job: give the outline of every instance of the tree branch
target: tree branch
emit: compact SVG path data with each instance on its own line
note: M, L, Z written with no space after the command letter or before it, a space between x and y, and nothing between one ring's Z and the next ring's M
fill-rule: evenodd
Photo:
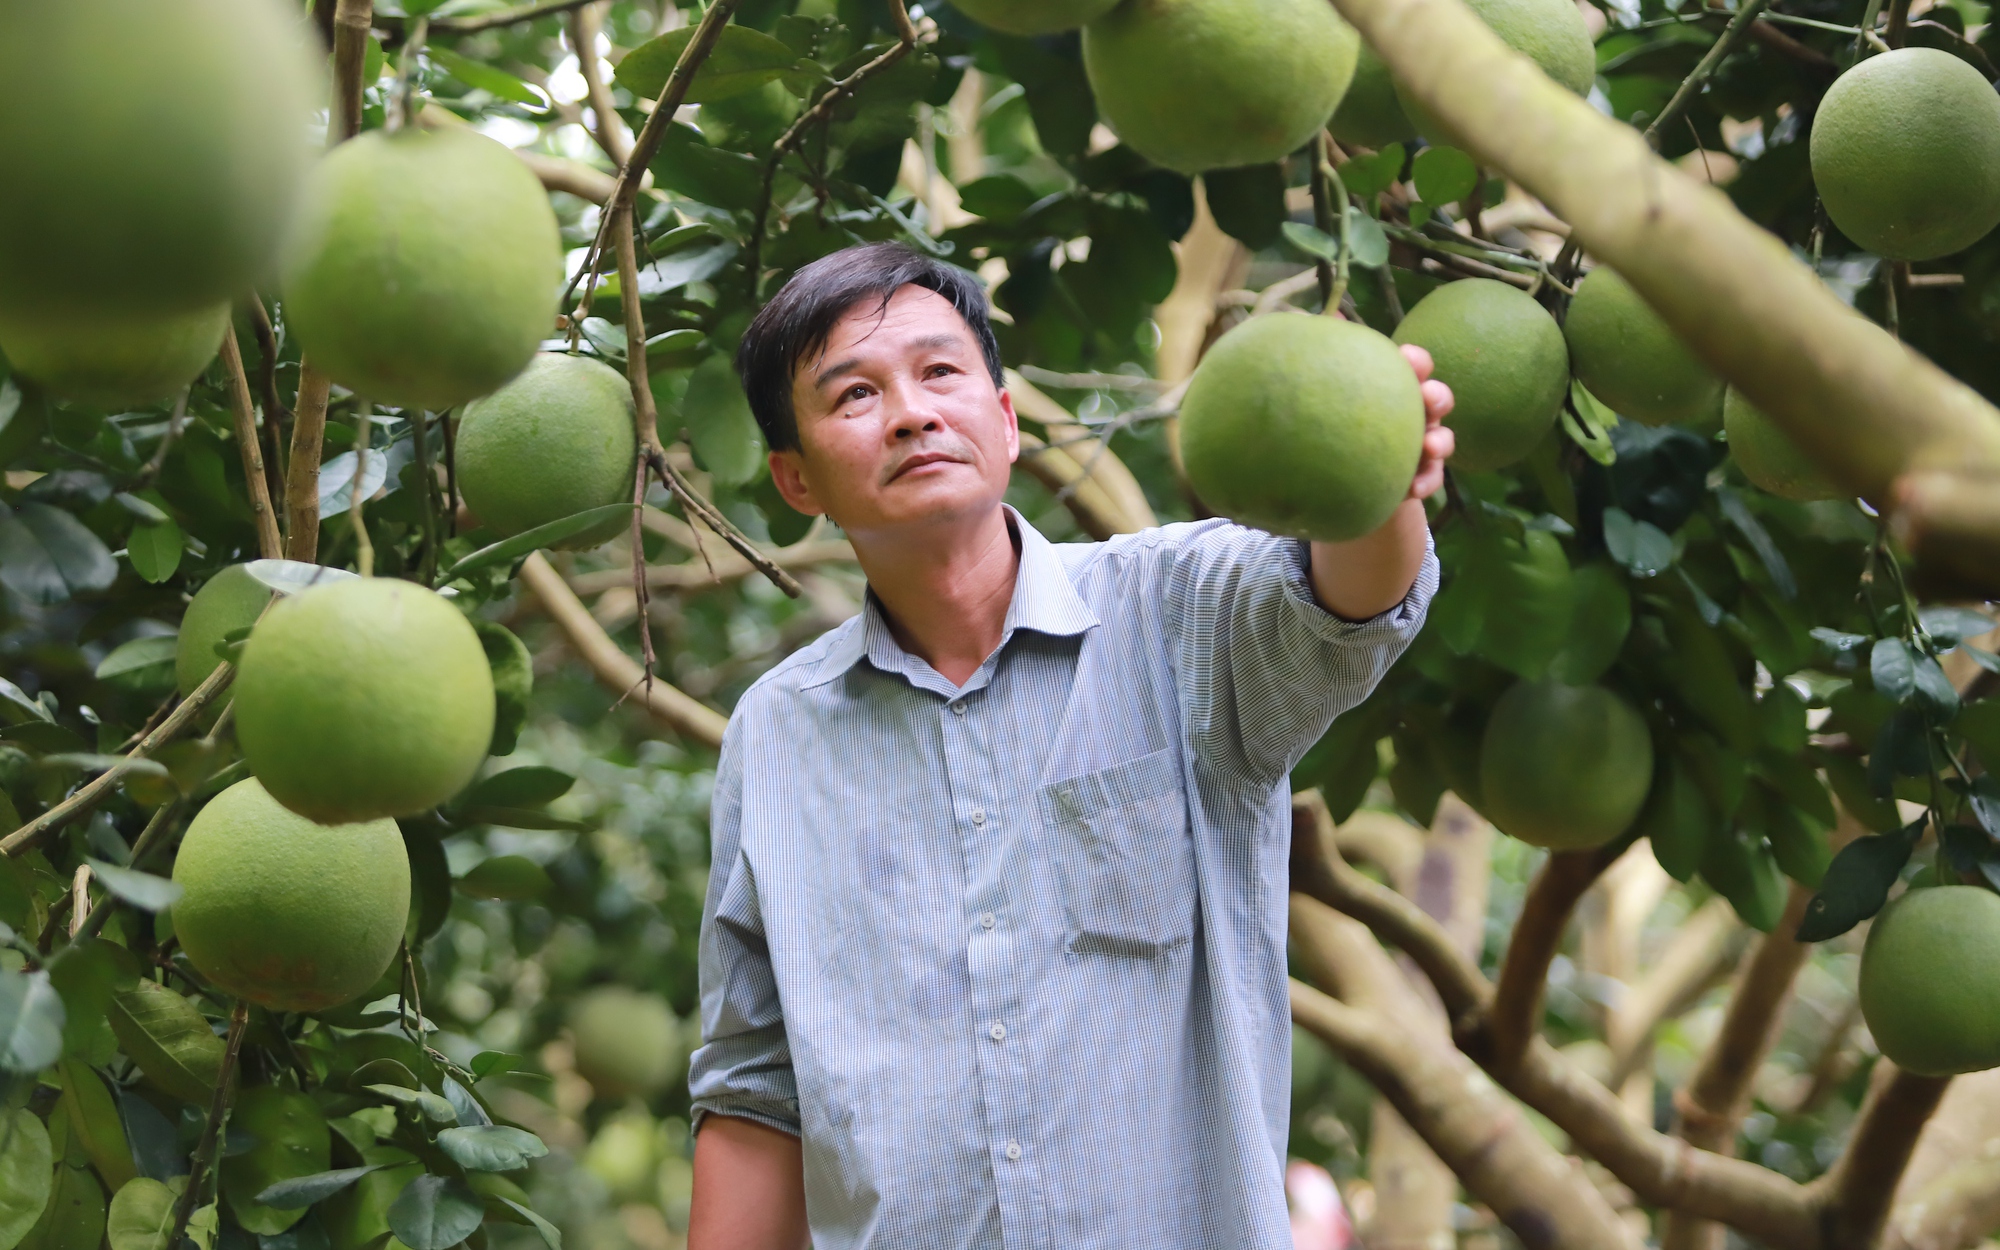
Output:
M636 698L655 719L690 741L718 750L728 721L725 716L658 678L644 689L644 672L592 618L586 607L539 551L524 561L519 577L604 686L623 698Z
M485 15L459 18L445 17L431 17L428 24L431 31L467 34L530 21L571 11L596 2L596 0L548 0L544 3L530 4ZM377 28L400 35L407 25L407 19L393 15L377 15L372 21Z
M306 358L301 360L301 378L295 410L286 489L287 511L287 558L308 563L317 562L320 515L318 488L331 381Z
M233 325L227 328L221 345L220 356L224 366L234 429L243 465L258 537L260 555L265 558L280 558L283 550L267 482L262 444L259 437L255 413L238 341Z
M2000 471L1961 473L1947 469L1909 473L1895 483L1891 530L1894 537L1919 560L1927 594L1986 599L2000 594Z
M1530 885L1506 949L1486 1032L1491 1058L1480 1057L1488 1066L1503 1070L1518 1062L1530 1039L1539 1033L1549 967L1562 944L1564 933L1578 901L1627 844L1614 844L1616 850L1556 851L1541 866Z
M185 1186L175 1205L172 1228L162 1245L177 1247L182 1244L191 1218L197 1208L209 1174L215 1165L224 1117L227 1112L234 1081L237 1060L248 1020L249 1003L240 999L235 1002L230 1018L222 1062L206 1119L193 1156Z
M734 581L758 571L732 550L715 553L708 561L694 560L681 563L647 565L646 579L649 589L674 591L707 589ZM829 564L854 563L855 555L847 540L807 540L768 553L769 562L788 571L808 570ZM580 597L588 598L630 585L630 571L622 568L578 575L569 579L570 586Z
M579 71L586 85L586 96L596 120L592 135L600 147L612 161L622 167L631 157L632 139L617 111L602 72L602 63L597 51L597 42L602 33L605 4L585 3L571 9L567 23L570 40L578 59Z
M281 514L285 511L285 474L281 446L282 423L292 415L280 398L276 381L276 372L279 352L273 323L261 297L252 291L248 303L259 352L258 386L264 413L263 430L267 491L277 512Z
M1775 420L1821 468L1846 489L1886 506L1894 479L1910 469L2000 466L2000 415L1976 393L1857 317L1777 240L1738 214L1725 196L1658 159L1642 138L1506 52L1499 37L1454 0L1333 0L1337 8L1384 57L1406 91L1457 135L1478 161L1502 170L1574 227L1574 240L1620 271L1701 360Z
M1068 410L1017 373L1009 371L1005 380L1019 414L1042 425L1049 442L1057 445L1095 482L1122 514L1123 526L1116 532L1135 532L1158 524L1141 485L1129 469L1091 429L1079 423Z
M0 856L13 857L32 849L48 834L89 809L107 795L135 761L147 758L176 737L230 683L235 671L234 665L224 661L127 755L58 804L0 840Z
M1701 91L1725 58L1739 46L1760 14L1769 4L1771 0L1745 0L1718 38L1644 132L1645 141L1656 151L1659 147L1661 134L1680 119L1695 96Z
M338 0L334 16L334 56L336 143L353 137L361 131L363 85L361 75L368 47L372 12L372 0Z
M1695 1147L1733 1155L1739 1127L1749 1108L1755 1078L1777 1039L1796 979L1812 948L1794 937L1813 891L1793 882L1784 914L1773 931L1760 939L1730 997L1722 1025L1693 1076L1676 1096L1676 1135ZM1721 1250L1721 1228L1678 1212L1668 1212L1661 1235L1661 1250Z
M1827 1250L1873 1250L1890 1213L1896 1187L1923 1129L1950 1083L1951 1078L1920 1076L1904 1071L1885 1058L1880 1059L1845 1152L1831 1170L1812 1185L1814 1196L1823 1207Z
M753 304L761 287L761 259L776 178L784 156L795 148L810 128L827 120L835 106L873 76L890 67L916 47L918 34L909 18L905 0L888 0L891 19L900 41L830 87L786 129L774 145L766 163L754 212L751 236L744 252L746 273Z

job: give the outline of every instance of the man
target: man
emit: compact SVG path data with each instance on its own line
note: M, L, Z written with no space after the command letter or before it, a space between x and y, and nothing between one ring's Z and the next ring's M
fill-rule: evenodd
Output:
M701 937L703 1045L691 1061L697 1141L690 1250L897 1248L1290 1247L1282 1178L1290 1089L1285 943L1290 768L1337 714L1362 700L1419 628L1437 577L1421 501L1442 482L1449 390L1424 382L1430 428L1408 499L1381 531L1349 544L1307 544L1217 521L1165 527L1101 544L1054 547L1002 502L1019 435L980 288L970 275L888 243L831 255L801 270L749 327L737 359L781 494L803 513L828 515L850 537L870 586L865 611L773 669L740 700L721 751L712 818L713 862ZM1431 365L1420 349L1406 349L1421 379Z

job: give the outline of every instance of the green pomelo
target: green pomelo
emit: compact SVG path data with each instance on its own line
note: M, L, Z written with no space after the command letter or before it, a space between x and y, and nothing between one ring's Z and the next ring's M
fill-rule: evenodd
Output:
M1332 116L1353 77L1360 37L1323 0L1129 0L1084 28L1085 69L1103 115L1122 140L1154 162L1185 173L1263 164L1281 159L1308 141Z
M1097 19L1118 6L1120 0L952 0L953 6L969 17L985 26L1005 33L1028 36L1050 34L1073 29Z
M1501 831L1530 844L1562 851L1598 847L1623 833L1640 813L1653 777L1653 746L1643 717L1619 696L1599 686L1574 687L1553 680L1515 684L1494 707L1483 736L1480 759L1480 787L1484 813Z
M497 392L466 406L456 436L456 472L465 503L479 520L503 536L511 536L584 510L632 500L637 449L630 390L626 377L602 363L582 356L551 353L537 356L521 374ZM595 547L628 527L624 520L616 520L557 545L572 549Z
M471 781L485 755L494 724L494 688L484 651L472 625L448 600L411 582L372 578L346 580L304 591L275 605L257 626L244 649L233 691L239 744L254 774L280 803L313 821L343 823L421 812L453 796Z
M214 649L228 634L254 625L271 598L272 591L249 574L242 565L233 565L220 570L195 594L183 616L176 645L175 670L177 685L182 696L188 695L208 677L223 660Z
M1873 921L1863 950L1857 995L1863 1016L1882 1054L1913 1074L1939 1076L1966 1073L2000 1066L2000 956L2000 896L1974 886L1945 886L1911 890L1889 905Z
M1469 6L1510 48L1527 56L1553 81L1579 95L1588 95L1596 77L1596 55L1589 29L1574 0L1468 0ZM1443 125L1398 85L1397 90L1403 109L1421 134L1448 142L1453 141L1450 129Z
M666 1085L682 1063L681 1026L669 1007L659 996L608 985L583 994L570 1013L576 1068L600 1096L614 1098L655 1093Z
M298 229L288 244L284 278L285 312L308 356L333 380L376 402L441 411L497 389L525 367L552 328L561 278L561 252L557 221L539 181L506 147L467 128L369 133L334 148L313 173Z
M227 302L190 311L155 312L137 316L91 311L20 315L0 311L0 349L17 370L62 398L105 409L143 406L176 396L200 375L217 353L230 316Z
M1870 57L1843 74L1827 92L1814 119L1810 142L1810 161L1814 182L1830 219L1856 244L1890 260L1926 260L1962 251L2000 224L2000 96L1979 71L1950 53L1930 48L1905 48Z
M1425 420L1423 399L1414 372L1391 339L1365 326L1322 316L1270 315L1244 323L1222 337L1203 360L1189 384L1180 413L1183 455L1190 480L1199 497L1218 514L1278 533L1328 542L1348 541L1378 529L1406 497L1421 454Z
M1458 441L1451 463L1472 471L1494 470L1516 462L1531 451L1554 425L1569 385L1569 353L1561 328L1539 303L1517 288L1491 279L1469 279L1446 283L1418 302L1396 329L1395 342L1423 346L1434 357L1435 377L1449 385L1457 402L1447 420Z
M0 195L0 307L19 319L59 312L135 315L205 308L234 297L265 276L309 159L310 116L323 97L325 78L307 44L297 5L273 0L0 0L0 163L7 191Z
M1383 59L1365 42L1360 45L1353 80L1330 122L1330 131L1341 143L1376 149L1415 138L1417 130L1402 107L1391 72Z
M250 1232L270 1237L286 1231L305 1217L305 1208L274 1208L257 1202L255 1197L273 1184L326 1171L331 1167L331 1133L321 1110L310 1095L269 1086L258 1086L239 1091L229 1118L230 1130L252 1141L249 1150L227 1156L220 1165L222 1192L237 1223Z
M1808 501L1844 498L1844 492L1810 462L1788 435L1732 387L1728 390L1723 408L1729 452L1750 482L1764 490L1787 499Z
M614 1200L621 1202L643 1202L649 1199L655 1186L658 1168L666 1153L659 1124L642 1109L634 1107L607 1118L590 1141L583 1155L583 1168L604 1183Z
M237 783L212 799L188 825L172 873L184 892L171 909L176 935L192 963L209 981L232 994L275 1011L318 1011L349 1002L374 985L391 963L403 939L410 898L409 864L398 825L388 818L350 825L320 825L281 806L254 777Z
M1570 306L1564 328L1574 373L1594 397L1622 416L1650 425L1711 422L1718 414L1723 383L1702 365L1621 275L1601 265L1584 277Z

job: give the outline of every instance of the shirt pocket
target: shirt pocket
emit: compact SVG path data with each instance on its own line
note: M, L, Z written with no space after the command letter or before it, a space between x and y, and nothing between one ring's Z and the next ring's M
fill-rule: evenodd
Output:
M1196 910L1194 859L1178 765L1170 748L1042 787L1038 796L1043 822L1052 835L1054 863L1063 897L1068 929L1066 947L1072 954L1151 959L1181 948L1191 940Z

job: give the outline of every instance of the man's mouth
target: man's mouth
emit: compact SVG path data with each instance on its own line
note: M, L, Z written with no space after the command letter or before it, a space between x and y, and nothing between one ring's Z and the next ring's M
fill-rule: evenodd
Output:
M891 475L889 480L893 481L915 470L932 464L943 463L963 463L958 457L942 452L931 452L912 455L900 464Z

